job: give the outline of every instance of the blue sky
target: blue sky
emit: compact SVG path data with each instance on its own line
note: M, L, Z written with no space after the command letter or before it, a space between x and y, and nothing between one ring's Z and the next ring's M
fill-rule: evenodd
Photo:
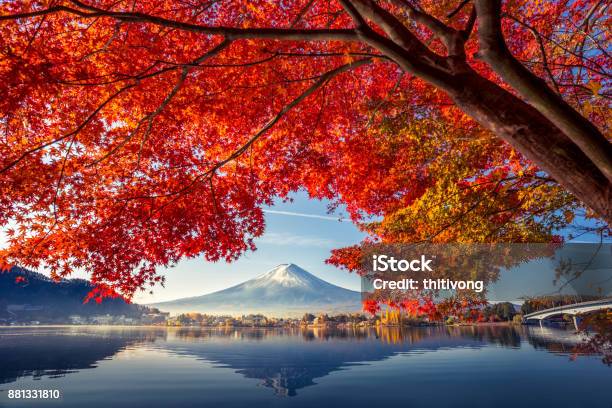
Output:
M349 289L360 290L360 281L359 277L325 264L324 260L329 257L329 250L358 243L365 235L357 229L355 225L346 219L339 221L347 215L341 208L330 214L327 209L328 201L311 200L305 193L295 193L293 202L277 201L274 206L266 207L266 232L256 242L258 250L243 255L240 260L230 264L223 262L213 263L207 262L201 257L182 261L176 266L160 272L166 276L166 288L156 287L153 296L143 292L134 297L137 303L147 303L205 294L226 288L257 276L283 263L294 263L326 281Z

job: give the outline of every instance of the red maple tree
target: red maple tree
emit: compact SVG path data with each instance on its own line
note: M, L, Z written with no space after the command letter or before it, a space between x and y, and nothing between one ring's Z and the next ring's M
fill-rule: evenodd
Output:
M80 267L91 271L93 282L112 286L129 298L137 289L162 281L155 268L202 254L209 260L234 259L254 247L253 240L265 229L261 207L302 187L317 198L334 198L347 205L352 215L385 213L391 206L408 205L437 183L428 170L440 151L469 155L475 144L452 144L453 136L479 139L488 148L472 158L483 177L529 178L529 183L559 183L602 219L611 222L612 151L608 137L610 66L607 3L599 0L512 1L304 0L286 1L105 1L5 1L0 4L0 190L0 225L16 224L9 232L9 246L0 253L3 262L48 266L56 277ZM414 137L392 138L383 130L390 118L424 123ZM446 137L431 140L425 155L417 152L433 123L447 123ZM500 181L493 181L492 196L498 193ZM473 184L474 178L463 176L464 182ZM497 213L499 223L508 221Z

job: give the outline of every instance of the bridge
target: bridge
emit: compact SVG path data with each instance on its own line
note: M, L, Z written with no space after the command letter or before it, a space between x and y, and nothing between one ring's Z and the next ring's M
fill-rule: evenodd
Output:
M578 303L561 306L542 310L528 314L523 317L523 321L532 320L539 320L541 325L543 320L552 316L568 314L573 316L574 324L578 331L578 327L576 319L578 315L596 311L602 311L608 309L612 309L612 297L599 300Z

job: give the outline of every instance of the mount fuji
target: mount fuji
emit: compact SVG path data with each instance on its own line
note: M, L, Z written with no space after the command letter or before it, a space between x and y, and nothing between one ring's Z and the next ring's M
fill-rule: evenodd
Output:
M321 312L326 313L357 312L361 310L361 300L360 293L331 284L317 277L296 265L292 264L282 264L255 278L229 288L206 295L184 298L148 305L170 313L197 312L211 314L239 314L262 313L279 317L289 317L298 316L306 312L316 313Z

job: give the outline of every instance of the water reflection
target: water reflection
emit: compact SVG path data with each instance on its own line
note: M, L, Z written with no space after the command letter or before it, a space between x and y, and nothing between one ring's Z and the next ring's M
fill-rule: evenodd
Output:
M0 384L13 382L22 377L31 377L35 379L61 377L79 370L96 368L99 361L111 358L120 351L132 346L149 342L153 342L157 339L164 338L166 334L166 330L138 330L108 329L56 328L52 329L0 329Z
M0 329L0 383L11 383L22 377L38 378L71 375L80 370L95 369L100 361L110 359L125 349L160 349L173 355L212 362L216 367L227 367L246 378L257 379L262 386L272 389L276 395L295 396L299 390L316 384L316 380L336 371L348 369L353 366L381 361L398 354L407 355L429 353L443 350L474 349L493 346L503 348L529 348L567 355L572 352L573 346L581 340L580 336L565 331L538 327L482 326L478 327L438 327L403 329L395 328L357 330L201 329L197 328L161 329L67 328L47 329Z
M399 352L416 351L412 346L418 343L418 351L434 351L443 347L482 347L483 342L460 336L439 335L439 329L430 328L414 330L404 330L394 335L390 330L322 330L318 329L302 330L221 330L209 331L182 329L173 333L178 341L169 341L166 348L177 354L186 355L213 362L218 366L231 368L247 378L259 379L262 386L272 388L277 395L295 396L299 389L316 384L315 379L326 376L335 371L342 370L354 365L383 360ZM238 341L217 341L222 338ZM207 339L214 341L193 341Z

